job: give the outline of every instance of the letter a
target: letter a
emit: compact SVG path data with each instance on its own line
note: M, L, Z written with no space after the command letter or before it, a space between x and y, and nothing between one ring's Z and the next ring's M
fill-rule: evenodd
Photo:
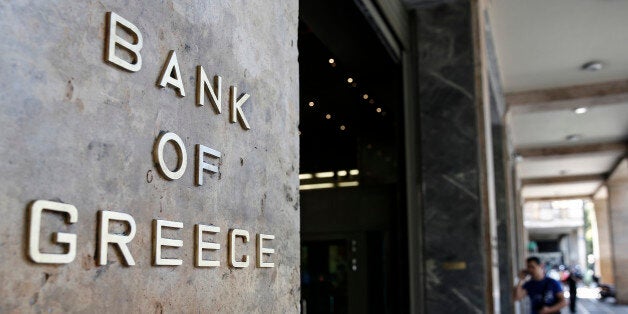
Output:
M142 35L137 27L125 19L113 12L107 12L107 23L106 54L106 61L111 63L131 72L136 72L140 70L142 65L142 59L140 54L143 44ZM131 63L115 55L116 45L126 50L131 55L135 62ZM136 41L134 44L127 41L116 34L116 30L120 24L125 31L135 37Z
M178 93L180 97L184 97L185 95L183 84L175 51L171 50L169 54L165 65L162 71L158 84L161 87L165 88L169 84L176 88Z

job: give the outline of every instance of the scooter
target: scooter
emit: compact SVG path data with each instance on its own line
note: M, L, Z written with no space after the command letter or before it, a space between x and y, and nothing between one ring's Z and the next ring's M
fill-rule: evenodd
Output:
M611 297L615 298L615 290L614 286L606 284L599 284L598 287L600 288L599 295L600 293L600 297L599 301L604 301L606 298Z

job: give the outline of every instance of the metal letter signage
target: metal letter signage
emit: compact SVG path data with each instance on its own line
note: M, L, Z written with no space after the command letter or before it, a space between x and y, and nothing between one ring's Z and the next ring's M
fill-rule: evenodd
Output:
M221 85L222 79L219 75L214 77L214 87L212 88L209 83L209 81L202 66L200 64L197 68L197 78L196 101L198 106L204 106L205 94L205 90L209 91L210 99L215 108L216 113L221 114Z
M200 267L216 267L220 266L220 261L211 260L207 260L203 259L203 250L219 250L221 245L217 243L207 242L203 241L203 234L207 232L215 234L220 233L220 228L215 226L210 226L198 224L196 226L196 239L195 262L196 260L195 266Z
M178 93L180 97L184 97L185 93L182 80L178 62L175 51L171 50L169 53L166 64L164 66L160 77L158 85L164 88L168 85L171 85L176 88Z
M249 241L249 235L248 231L239 229L233 229L229 231L229 261L231 266L237 268L244 268L249 266L248 255L243 255L241 261L238 261L235 250L235 244L238 237L242 238L244 244Z
M182 264L182 259L174 259L162 258L161 254L162 250L162 246L177 247L183 247L183 241L181 240L162 238L162 228L164 227L176 229L180 229L183 228L183 223L179 222L155 219L153 221L154 235L153 239L154 243L154 265L162 265L177 266Z
M42 211L48 211L66 216L66 224L74 224L78 222L78 210L74 205L38 199L29 206L30 213L27 252L33 262L41 264L67 264L73 262L77 253L78 234L58 232L53 233L53 243L64 245L66 253L46 253L40 251L40 246ZM106 16L105 61L127 71L136 72L142 68L142 58L140 52L143 46L142 34L136 26L114 12L108 12ZM98 210L96 226L97 247L96 252L97 264L101 266L107 265L109 244L114 244L121 254L126 266L136 266L130 247L138 229L135 220L130 214L105 210ZM275 239L274 235L260 233L256 234L254 251L249 241L250 237L248 230L238 229L230 229L227 236L227 265L236 268L247 268L249 264L249 254L256 254L255 264L256 268L273 268L276 264L268 260L275 250L264 245ZM162 131L153 144L152 158L155 166L165 180L172 181L180 179L185 173L187 166L187 153L184 142L181 137L173 132ZM176 229L183 229L185 223L158 219L152 219L152 265L178 266L183 264L183 259L162 256L164 247L180 248L184 246L183 240L162 237L163 228ZM194 251L194 267L211 268L219 267L221 263L218 256L204 258L203 253L220 254L221 246L214 238L204 240L203 236L221 236L221 228L213 225L194 224ZM196 94L196 107L204 107L206 96L211 101L215 114L221 114L222 78L216 74L211 84L202 66L197 65ZM195 166L194 183L199 187L204 185L203 175L207 172L212 174L219 173L220 159L223 155L220 151L201 144L195 144ZM171 49L157 81L157 85L163 88L170 86L174 88L180 97L185 97L184 82L175 51ZM243 130L249 130L250 126L244 114L242 107L250 97L248 93L237 94L237 87L229 86L229 122L234 123L239 122ZM177 164L175 169L169 168L164 159L164 149L169 141L177 153ZM123 233L109 231L113 221L128 226ZM127 61L116 54L117 49L124 49L132 59ZM135 39L131 42L117 35L117 31L123 31ZM167 250L171 254L176 250Z
M131 266L135 265L135 262L131 254L127 244L133 240L136 232L136 223L132 216L124 213L109 211L99 211L99 223L98 234L99 238L98 245L98 265L107 265L108 247L109 242L117 245L125 260L126 265ZM125 221L129 226L129 231L127 235L109 234L109 223L111 220L118 221Z
M76 242L77 238L76 234L62 233L58 232L53 234L54 241L57 243L68 244L68 252L64 254L60 254L44 253L40 252L39 243L41 224L41 214L43 210L58 212L67 214L69 223L76 223L78 220L78 211L74 206L67 204L56 202L41 200L37 200L30 205L31 210L30 215L29 250L29 256L35 263L66 264L72 262L76 255Z
M131 72L136 72L140 70L142 65L142 60L140 52L142 48L143 44L142 36L138 28L133 24L113 12L107 12L107 29L106 52L106 60L111 63ZM133 63L127 61L121 58L116 55L116 46L118 45L128 51L135 59ZM121 26L129 33L136 38L136 43L131 43L120 37L116 33L119 24Z
M196 185L203 185L203 171L206 170L212 173L218 173L218 167L214 165L205 163L203 159L204 159L205 154L215 158L221 158L221 153L215 150L197 143L196 148L196 156L197 160L196 167Z
M248 130L250 127L243 113L241 108L243 104L247 101L250 95L245 93L236 101L237 92L237 88L234 86L230 86L230 122L235 123L237 118L242 126L242 127Z
M155 162L158 166L158 170L169 180L175 180L182 177L187 167L187 154L182 140L176 133L168 132L160 135L157 140L153 152L153 157ZM168 141L172 141L178 156L177 168L173 171L168 168L163 157L163 152L165 145Z

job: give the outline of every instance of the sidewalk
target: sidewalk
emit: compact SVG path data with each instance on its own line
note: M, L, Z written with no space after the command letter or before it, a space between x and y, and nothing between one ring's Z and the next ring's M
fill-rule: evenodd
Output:
M619 305L614 303L614 299L609 299L602 301L598 300L598 293L596 288L582 287L577 288L577 294L578 298L576 302L576 311L580 314L618 314L623 313L628 314L628 305ZM568 306L562 310L562 314L570 313Z

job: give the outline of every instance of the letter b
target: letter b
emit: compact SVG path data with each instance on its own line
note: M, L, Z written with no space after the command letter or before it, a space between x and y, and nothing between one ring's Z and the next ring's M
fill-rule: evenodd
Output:
M142 61L140 51L143 45L143 41L142 36L139 30L135 25L113 12L107 12L107 27L106 50L106 60L111 63L131 72L136 72L140 70L142 65ZM119 24L124 30L134 36L136 40L136 43L131 43L120 37L116 33ZM116 50L116 45L126 50L133 57L134 61L133 63L127 61L119 57L115 54Z

